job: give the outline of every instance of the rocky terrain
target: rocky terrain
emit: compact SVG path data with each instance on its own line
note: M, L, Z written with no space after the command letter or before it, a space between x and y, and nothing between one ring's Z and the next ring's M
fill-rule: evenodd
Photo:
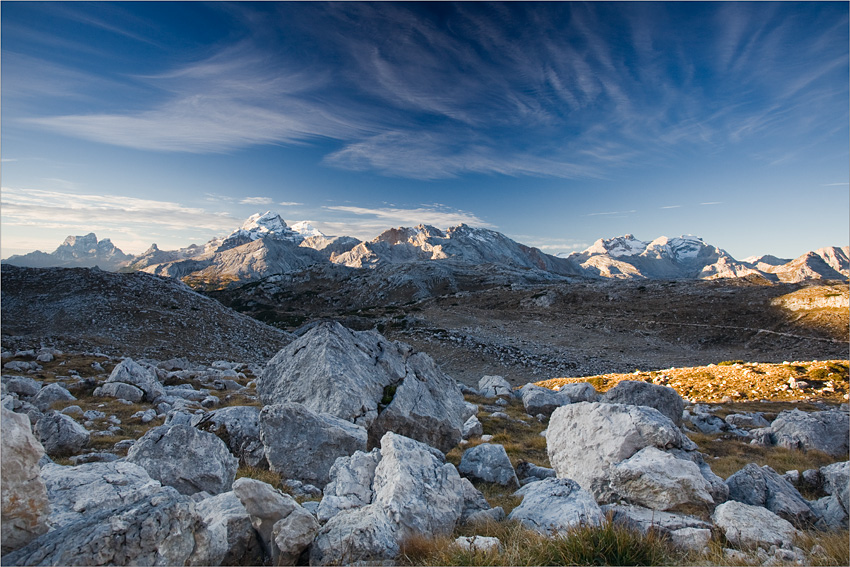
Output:
M143 273L121 274L81 268L65 269L55 268L41 269L4 266L2 272L2 343L4 349L19 350L38 349L47 346L61 350L165 359L176 357L188 357L195 361L234 360L257 363L264 362L292 339L288 334L226 308L219 303L192 290L182 282Z
M359 562L436 562L421 547L452 551L458 564L517 564L517 534L524 534L526 557L537 558L529 544L554 545L577 529L624 530L641 546L658 537L661 561L682 564L844 564L847 555L826 542L847 537L850 430L847 360L795 362L776 368L731 360L719 366L633 374L626 380L604 377L562 380L557 390L529 384L518 390L500 375L479 376L474 388L454 381L425 352L372 331L356 331L331 321L305 327L262 366L237 360L200 363L181 358L165 360L63 352L53 348L2 352L2 560L4 564L326 565ZM713 388L783 373L788 389L765 387L765 401L725 400L711 404ZM700 370L710 386L683 399L675 389ZM586 542L590 555L608 552Z

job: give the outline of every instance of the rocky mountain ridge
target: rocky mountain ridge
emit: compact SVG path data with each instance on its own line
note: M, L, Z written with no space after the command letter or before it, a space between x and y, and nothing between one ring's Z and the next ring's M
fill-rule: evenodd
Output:
M797 282L809 280L846 280L850 275L850 247L828 247L809 252L793 260L783 260L767 255L738 261L725 251L692 235L643 241L630 234L610 239L600 239L583 251L564 257L556 257L517 242L498 232L463 224L443 230L425 224L388 229L370 241L363 242L351 237L328 237L304 221L289 226L277 213L254 214L229 235L211 240L203 246L194 245L173 251L162 251L155 244L138 256L125 255L107 239L98 242L94 233L79 238L71 236L53 253L36 252L3 260L7 264L35 267L60 266L98 266L108 270L141 271L181 279L193 285L216 288L258 280L277 274L300 272L315 266L331 264L358 269L441 262L467 266L489 265L498 270L536 270L558 277L584 277L621 280L650 279L670 280L697 279L760 278L767 282Z

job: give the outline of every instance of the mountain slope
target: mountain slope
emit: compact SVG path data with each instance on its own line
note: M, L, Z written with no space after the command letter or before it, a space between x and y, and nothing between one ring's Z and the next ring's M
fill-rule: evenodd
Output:
M3 346L9 349L52 346L65 350L84 352L98 351L115 355L164 359L180 357L209 362L224 359L246 362L263 363L292 340L288 334L225 307L221 303L193 291L181 282L142 273L111 273L98 270L74 268L21 268L7 265L2 272Z

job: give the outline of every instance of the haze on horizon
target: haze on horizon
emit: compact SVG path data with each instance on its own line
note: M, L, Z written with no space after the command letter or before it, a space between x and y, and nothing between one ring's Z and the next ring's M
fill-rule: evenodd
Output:
M850 47L847 2L690 3L348 3L2 2L2 180L0 222L2 257L39 249L49 253L68 236L94 232L128 253L139 253L155 241L161 249L173 249L228 234L252 213L273 209L289 223L306 219L325 233L371 239L386 228L427 223L443 228L461 223L491 228L554 255L584 249L595 240L631 233L641 240L692 233L740 258L764 253L789 258L824 246L847 246L850 232Z

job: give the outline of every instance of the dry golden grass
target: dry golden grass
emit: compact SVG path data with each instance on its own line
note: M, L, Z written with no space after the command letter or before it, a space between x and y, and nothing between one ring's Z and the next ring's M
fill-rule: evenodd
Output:
M728 397L735 401L757 400L806 402L816 400L842 404L850 389L848 377L849 360L825 360L820 361L791 362L787 364L757 363L739 363L735 361L723 361L717 365L665 369L624 374L607 374L588 377L558 378L542 381L536 384L550 388L576 382L590 382L599 392L604 392L624 380L650 381L672 387L683 397L695 402L718 403ZM804 390L792 389L787 384L792 377L796 380L807 381L812 386Z
M287 486L282 483L282 479L280 475L268 469L263 469L244 465L240 465L237 470L236 479L244 477L262 481L285 493L290 494L291 490Z

